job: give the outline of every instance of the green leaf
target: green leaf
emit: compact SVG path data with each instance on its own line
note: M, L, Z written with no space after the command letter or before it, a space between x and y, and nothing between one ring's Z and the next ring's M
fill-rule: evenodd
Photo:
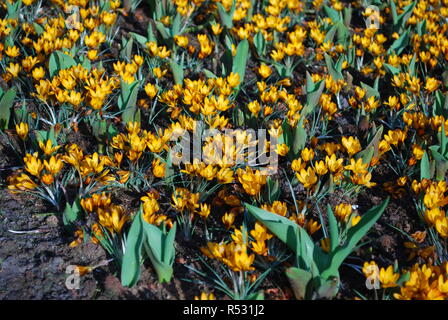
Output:
M176 223L172 228L169 233L156 226L150 224L143 220L143 228L145 236L145 240L143 244L146 252L151 261L152 264L157 273L159 282L170 282L173 272L172 266L174 262L175 253L174 244L176 229Z
M234 12L236 8L236 0L233 0L233 3L231 8L229 12L228 13L220 2L217 3L218 11L221 21L226 28L231 29L233 28L233 18Z
M355 158L357 159L361 158L364 164L370 164L371 161L374 155L375 150L374 146L370 146L365 149L357 154Z
M73 203L72 205L67 204L64 211L63 212L63 222L65 226L69 226L79 219L80 215L82 211L82 207L81 207L79 199L77 198Z
M400 73L400 69L389 64L385 63L384 65L387 70L393 75L396 75Z
M381 126L376 130L375 134L369 143L364 151L368 150L371 147L375 148L374 149L373 156L378 157L379 153L379 144L381 140L383 132L383 126ZM367 158L364 158L362 159L367 161ZM370 162L363 162L366 163L370 163L371 157L369 161Z
M313 278L313 274L311 272L295 267L291 267L286 270L286 274L293 290L296 299L306 299L307 295L308 288L310 283Z
M301 117L306 118L308 114L310 114L313 110L319 103L320 98L325 87L325 81L322 80L316 83L313 82L311 75L307 72L306 88L307 96L306 105L302 112Z
M396 53L394 54L400 55L402 51L406 48L409 43L410 39L410 31L409 29L401 35L397 40L395 40L389 49L388 52L390 54L394 52Z
M409 62L409 67L408 67L410 75L412 76L416 76L416 66L417 56L418 55L414 54L412 59L411 60L410 64Z
M380 98L380 96L377 85L377 81L376 79L376 84L372 87L368 85L363 82L361 82L361 87L365 89L366 90L366 94L367 98L370 98L372 96L377 97L375 98ZM378 77L377 79L379 79Z
M263 290L259 290L258 292L255 292L251 294L246 297L246 300L264 300L264 294Z
M298 266L303 269L310 271L314 274L318 274L321 266L315 263L322 263L322 267L326 262L326 260L323 256L324 254L320 247L315 246L312 240L306 231L294 222L286 218L254 206L244 203L249 213L262 223L295 253L298 261Z
M389 1L392 15L393 21L393 25L397 25L398 21L398 16L396 7L395 2L394 0L391 0Z
M124 60L128 61L131 59L132 55L133 39L134 39L133 37L129 37L125 44L124 43L120 52L120 58ZM124 42L126 38L122 38L122 42Z
M441 131L438 135L440 148L440 153L446 157L448 152L448 141L444 127L446 126L442 125L441 127Z
M240 78L240 84L238 85L238 89L244 81L246 66L249 55L249 44L246 38L238 44L236 54L233 60L232 68L232 72L234 73L238 73Z
M341 16L338 11L328 6L324 6L323 8L327 16L335 23L341 20Z
M174 79L176 84L183 84L184 74L183 68L178 64L175 61L171 60L169 64L173 74Z
M67 69L77 65L77 64L73 57L70 56L60 51L56 51L51 54L49 61L49 67L50 77L54 77L61 70Z
M253 40L254 45L259 56L264 56L266 49L266 41L264 35L260 32L262 31L258 31Z
M351 5L348 7L344 8L344 25L348 28L350 27L352 16L353 9L352 9Z
M324 43L329 42L333 42L334 37L336 34L337 29L338 31L338 24L334 24L327 33L324 39Z
M332 59L329 55L325 53L324 56L325 56L325 60L328 70L328 71L331 76L335 81L339 80L343 80L344 78L340 69L335 68L335 66Z
M170 183L172 182L172 178L174 174L174 171L172 163L172 157L171 152L168 152L167 155L165 171L165 176L164 178L166 183Z
M327 214L329 226L330 246L330 252L333 252L339 244L339 230L337 220L330 205L328 203L327 206Z
M155 21L156 27L157 30L163 39L166 40L170 39L169 30L169 29L165 27L163 23L159 21Z
M139 86L139 81L134 81L133 83L129 84L121 80L121 91L120 95L118 99L118 106L121 111L123 111L122 120L125 124L131 122L135 121L136 112L137 108L136 105Z
M266 197L269 203L271 203L274 201L278 200L280 193L280 188L279 183L277 179L274 180L273 178L269 177L267 179Z
M207 69L203 69L203 71L206 77L209 78L217 78L217 77L214 73Z
M430 164L428 155L426 151L425 152L421 160L420 167L420 180L425 179L430 179L431 177Z
M328 278L317 278L316 280L315 287L317 288L316 297L316 298L321 299L330 299L334 298L339 290L340 283L339 278L338 276L332 276Z
M330 263L327 269L321 273L322 278L326 279L334 276L338 276L338 270L340 266L350 253L351 253L358 243L367 233L373 226L380 217L386 208L389 202L389 197L383 203L370 209L369 211L364 214L359 222L354 227L350 228L347 234L347 239L344 245L340 246L336 249L330 254Z
M145 37L136 33L132 32L130 32L131 36L139 43L143 46L146 46L146 44L148 41L149 40ZM150 23L149 25L151 25Z
M11 111L15 97L16 97L16 90L14 89L10 89L0 97L0 129L4 130L8 128L9 120L10 122Z
M38 24L34 22L33 25L34 29L36 32L39 37L44 31L45 31L43 27Z
M54 127L52 126L50 130L36 130L35 133L37 141L47 142L45 141L50 140L51 140L53 145L57 145L57 138L56 136Z
M394 22L394 29L397 31L399 31L405 27L407 21L411 16L414 8L417 3L418 2L413 1L413 2L404 8L402 14L399 15Z
M303 118L304 120L303 116L298 123L295 129L294 138L293 148L292 148L294 156L297 156L300 151L304 148L307 140L307 133L304 127L303 126Z
M19 14L22 3L22 0L20 0L16 2L11 2L7 1L6 3L7 7L7 13L6 18L11 19L17 19L19 18Z
M141 253L144 235L143 236L142 217L142 207L140 207L139 213L135 216L130 229L127 235L126 240L126 247L122 263L121 274L121 282L123 286L131 287L136 284L140 277Z
M149 23L148 26L148 31L147 29L148 37L147 35L148 42L153 42L157 43L157 41L156 37L152 28L152 23ZM146 43L145 44L146 46Z
M179 34L181 25L181 15L177 12L172 24L170 30L171 37L173 37Z

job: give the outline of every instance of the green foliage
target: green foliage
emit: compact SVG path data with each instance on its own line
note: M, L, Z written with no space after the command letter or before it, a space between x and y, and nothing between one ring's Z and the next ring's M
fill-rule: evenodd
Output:
M349 229L345 239L341 239L336 219L330 207L328 207L328 215L330 238L331 242L330 251L326 253L316 245L305 230L294 222L286 218L248 204L245 205L249 213L262 223L295 253L297 266L287 270L287 275L290 280L296 296L299 299L331 298L335 296L338 290L339 284L339 269L341 265L351 252L355 249L362 237L364 237L379 218L387 206L389 200L388 199L380 205L372 208L366 213L362 217L359 223Z
M60 51L56 51L51 54L49 61L49 69L50 77L54 77L61 70L67 69L69 68L77 65L77 63L74 58Z
M4 130L8 128L9 123L11 114L11 110L13 106L14 100L16 96L16 90L14 89L10 89L5 92L1 89L0 90L0 130Z
M174 262L175 252L174 244L176 231L176 223L168 232L164 223L161 227L154 226L148 223L143 219L142 207L140 207L139 213L135 216L129 232L126 238L126 245L121 272L121 281L124 286L132 287L138 280L140 276L140 268L144 253L148 256L158 276L159 283L170 282L173 272L172 266Z

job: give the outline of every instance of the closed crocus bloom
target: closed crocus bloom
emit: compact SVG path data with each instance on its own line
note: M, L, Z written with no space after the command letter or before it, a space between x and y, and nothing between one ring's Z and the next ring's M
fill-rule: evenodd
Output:
M306 166L306 164L302 162L302 160L300 157L299 159L295 159L292 161L291 168L296 172L300 172L300 170L305 168Z
M389 266L387 269L381 268L379 274L379 279L383 288L390 288L398 286L397 283L396 283L400 276L400 274L394 272L393 266Z
M48 160L44 160L44 165L47 171L54 175L55 175L60 172L64 165L62 161L59 157L52 156L48 162L46 161Z
M15 58L19 56L20 55L20 51L18 47L14 46L7 47L5 51L6 55L10 57L11 58Z
M376 185L376 183L370 181L372 177L372 174L369 172L363 172L365 173L360 173L350 176L352 183L359 185L363 185L367 187L368 188L370 188Z
M221 168L216 175L216 177L219 183L224 184L232 183L234 180L234 175L232 170L228 168Z
M178 35L174 37L174 40L177 45L181 47L186 48L189 42L188 37L184 36L180 36Z
M324 252L329 253L330 249L330 247L331 241L330 243L330 238L325 238L320 241L320 242L322 249Z
M263 241L271 239L273 236L272 234L268 233L267 228L263 225L256 221L254 229L250 231L250 233L255 240L258 241Z
M361 220L361 216L357 215L352 217L352 223L351 221L352 227L357 225L360 221Z
M12 78L16 78L18 75L21 69L19 64L17 63L13 63L11 62L7 68L6 69L6 70Z
M43 67L37 67L33 69L32 74L33 78L37 81L38 81L44 78L45 76L45 71Z
M369 277L371 277L373 275L378 276L379 270L378 266L375 261L371 261L369 262L364 262L362 270L366 278Z
M312 219L311 219L306 222L305 227L306 230L309 235L313 235L316 232L321 228L321 225L317 222Z
M148 97L152 99L157 95L157 90L156 86L150 83L149 83L145 85L145 91Z
M405 131L398 129L394 130L390 130L389 129L388 134L384 135L384 138L388 143L396 146L400 143L404 143L405 140L407 135Z
M438 218L435 222L435 227L437 231L442 238L448 238L448 219L445 217L447 216L445 216Z
M253 101L248 104L248 108L251 113L255 116L258 116L258 114L261 109L260 103L256 100L254 101Z
M326 156L325 161L328 168L332 173L336 173L342 170L343 169L343 165L342 164L344 159L337 159L335 154L333 154L329 157L330 156Z
M51 174L44 174L43 176L42 174L41 180L44 184L49 185L53 183L54 181L54 176Z
M423 156L425 151L424 151L420 145L414 144L412 147L412 149L413 155L416 160L421 160Z
M265 79L271 75L272 73L272 69L268 66L266 64L262 63L258 69L258 72L263 79Z
M198 297L199 296L195 296L194 300L216 300L216 298L214 294L212 293L206 294L208 293L202 292L201 291L201 295Z
M251 246L251 250L255 253L262 256L267 256L268 252L268 249L265 241L260 241L256 240L258 241L252 241L250 242Z
M163 178L165 175L166 165L161 163L162 162L158 159L152 162L152 166L153 168L152 170L155 177L159 178Z
M205 219L209 216L210 212L211 206L205 203L201 204L200 205L200 211L199 209L198 213L201 217Z
M227 83L233 88L237 87L240 83L240 75L237 73L231 72L229 76L227 76Z
M235 220L236 216L233 212L229 212L228 214L227 212L223 215L222 220L223 224L225 225L227 229L231 229L230 228L233 224Z
M352 210L352 206L349 204L345 204L341 203L343 204L338 204L335 208L335 215L338 220L342 222L347 222L351 214Z
M437 79L428 77L427 79L426 77L426 82L425 89L430 93L434 92L438 88L439 82Z
M311 161L314 157L314 150L309 148L304 148L301 153L301 158L306 162L307 162Z
M94 61L98 59L98 50L94 49L92 49L87 52L87 56L90 61Z
M53 143L51 139L48 139L45 144L43 141L39 141L39 146L42 151L48 156L52 154L58 150L61 146L55 145L57 146L53 146Z
M325 175L328 171L328 170L327 166L326 166L324 161L320 160L322 161L316 161L315 164L315 170L318 175Z
M253 171L250 167L247 167L246 170L240 168L237 172L239 180L247 194L253 196L257 195L260 191L261 187L266 183L266 176L262 175L260 171L258 170Z
M164 73L165 72L162 72L161 68L157 67L156 67L152 69L154 76L159 79L163 77Z
M232 270L237 272L242 271L252 271L256 269L252 266L255 256L254 254L248 255L247 252L247 246L245 245L235 245L235 249L233 250L233 254L230 259L229 259L231 263L228 264L229 266Z
M383 104L387 105L390 108L394 110L398 110L400 109L400 105L399 98L396 96L391 96L387 99L389 100Z
M303 185L305 189L310 189L317 181L317 177L315 174L314 170L310 167L309 166L307 170L303 169L298 173L296 173L296 175L298 179Z
M29 130L29 127L27 123L25 123L21 122L20 124L16 124L16 131L20 139L24 140L27 138Z
M276 150L277 154L281 155L279 156L284 156L288 154L289 151L289 147L285 144L284 143L282 144L277 145L277 149Z
M363 173L364 173L367 171L368 165L363 163L362 158L357 159L359 160L350 159L350 165L345 166L345 170L349 170L356 174Z
M213 34L215 35L219 35L223 30L223 27L218 23L216 23L211 26Z
M360 151L361 151L361 145L358 139L355 137L349 136L351 137L342 137L342 144L350 156L354 155L355 154Z
M34 176L39 177L42 170L43 170L44 166L41 160L37 158L38 156L37 152L32 155L30 154L26 154L26 155L23 160L24 160L25 166L25 170L29 172L30 174Z

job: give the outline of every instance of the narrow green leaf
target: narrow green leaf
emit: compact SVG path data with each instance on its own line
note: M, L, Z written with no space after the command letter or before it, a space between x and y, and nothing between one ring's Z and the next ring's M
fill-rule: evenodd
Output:
M425 179L430 179L431 177L430 164L428 155L426 151L425 152L421 160L420 167L420 180Z
M174 61L172 59L169 64L176 84L183 84L184 76L184 72L182 67Z
M339 244L339 230L337 220L330 205L328 203L327 206L327 214L329 226L330 246L330 252L333 252Z
M8 125L10 120L11 114L11 110L13 106L14 100L16 96L16 90L14 89L10 89L0 97L0 129L4 130L8 128Z
M121 282L123 286L131 287L136 284L140 277L141 253L143 241L142 214L142 207L140 207L139 213L135 216L130 229L126 237L126 247L123 259L121 271Z
M246 67L249 55L249 44L246 38L238 44L236 54L233 60L232 68L232 72L234 73L238 73L240 78L240 83L238 86L239 89L241 85L244 82L245 74Z
M291 267L286 270L286 274L293 290L296 299L305 299L307 295L307 289L313 277L312 273L308 271L295 267Z
M373 226L380 217L386 208L389 202L389 197L383 203L370 209L369 211L364 214L358 224L351 228L350 229L347 234L347 239L344 245L337 248L330 254L330 263L327 269L322 272L321 276L325 279L334 276L338 276L338 271L340 266L350 253L351 253L358 243L367 233Z

